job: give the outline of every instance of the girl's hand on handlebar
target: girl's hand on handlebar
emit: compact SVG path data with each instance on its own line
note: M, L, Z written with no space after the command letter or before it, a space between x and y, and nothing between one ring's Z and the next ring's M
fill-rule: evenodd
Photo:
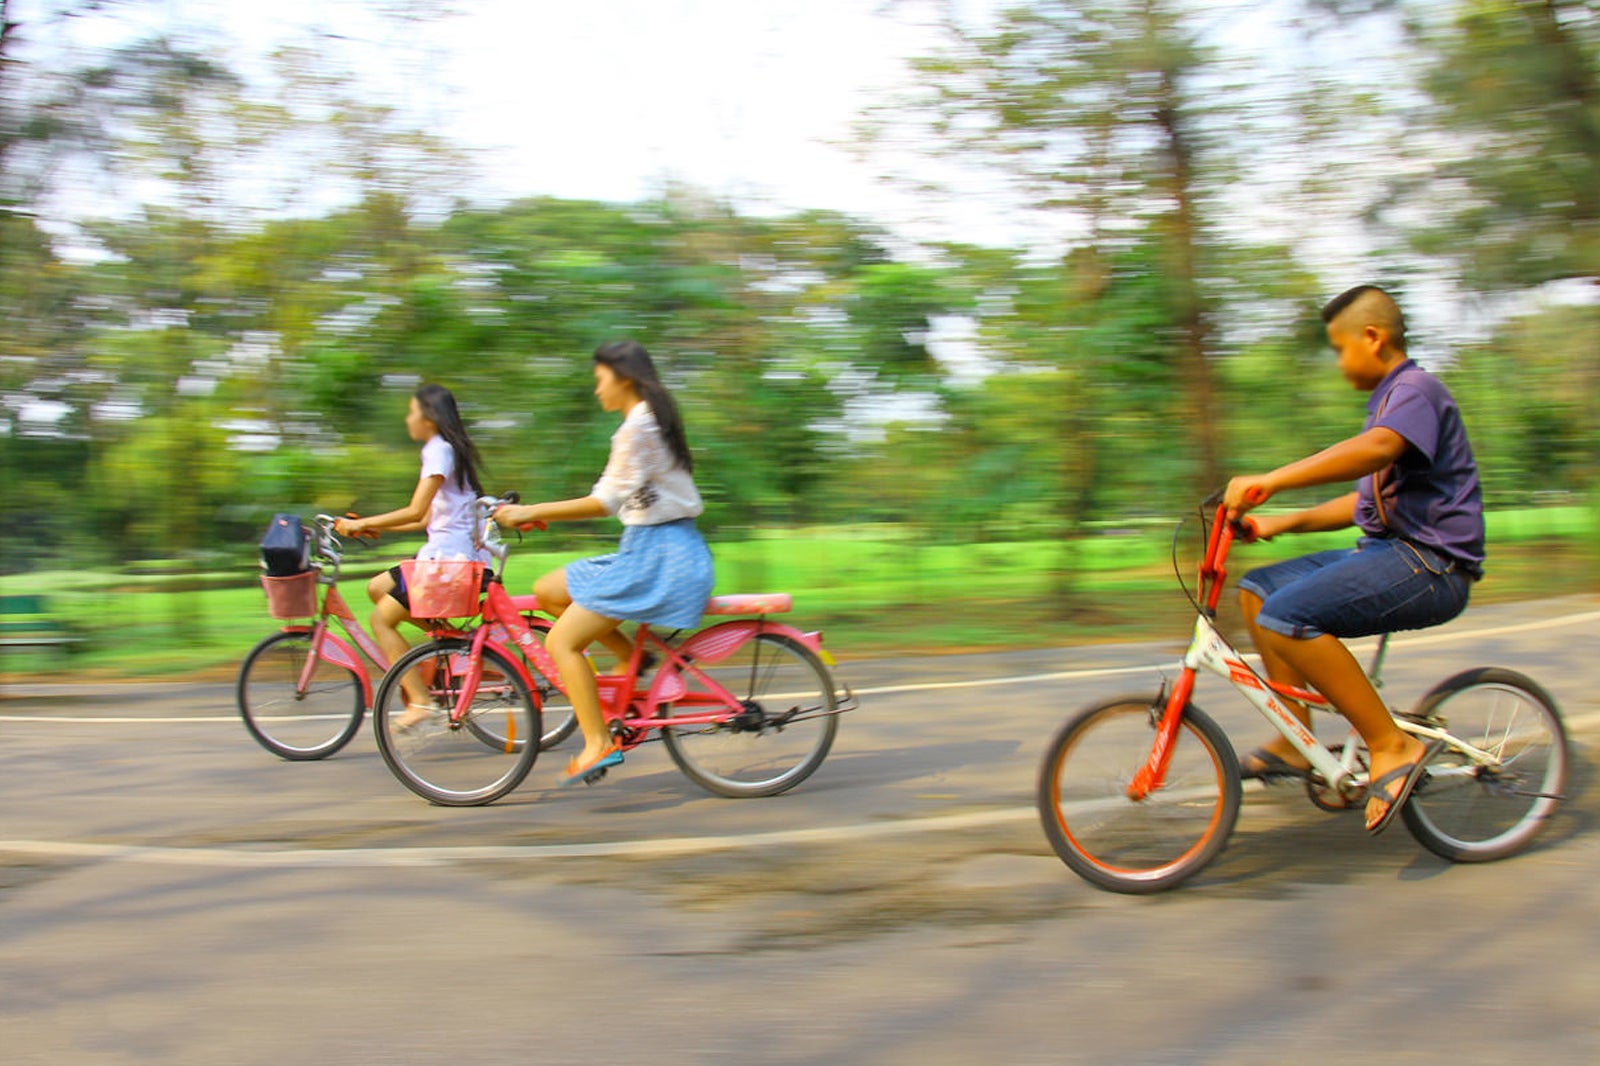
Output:
M335 519L334 530L337 535L367 539L377 539L381 536L379 531L368 529L362 520L353 516Z
M1238 476L1230 480L1224 495L1223 503L1226 511L1226 518L1230 521L1238 521L1250 510L1268 500L1271 495L1271 489L1267 486L1265 476Z
M544 531L548 528L545 522L529 517L533 506L502 505L493 512L493 520L503 528L514 528L522 532L530 532L534 530Z

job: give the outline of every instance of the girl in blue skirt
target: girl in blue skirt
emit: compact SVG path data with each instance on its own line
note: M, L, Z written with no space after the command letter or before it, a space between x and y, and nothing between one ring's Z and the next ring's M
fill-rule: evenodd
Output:
M604 344L594 352L595 395L605 411L623 413L623 423L612 437L609 463L587 497L501 508L494 517L504 527L616 515L625 527L617 553L578 561L541 576L533 586L542 608L558 616L545 642L558 668L585 739L582 752L570 761L560 783L567 786L598 769L622 763L624 757L606 730L593 671L583 653L596 640L625 661L632 647L617 629L623 619L675 629L698 625L713 585L712 559L694 521L704 508L692 478L692 461L680 415L644 346L630 340Z

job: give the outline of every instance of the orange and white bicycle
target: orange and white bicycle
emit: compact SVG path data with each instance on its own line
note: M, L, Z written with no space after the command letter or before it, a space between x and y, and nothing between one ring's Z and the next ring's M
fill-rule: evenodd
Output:
M1287 709L1285 697L1320 712L1335 710L1321 694L1275 683L1254 669L1216 629L1216 609L1226 576L1225 561L1235 536L1253 536L1248 519L1230 524L1215 497L1200 507L1200 527L1207 533L1197 592L1189 594L1198 614L1193 637L1172 690L1117 698L1080 711L1060 728L1047 749L1037 782L1037 803L1045 833L1062 861L1092 884L1121 893L1150 893L1173 887L1204 868L1223 848L1237 820L1242 794L1237 758L1221 726L1192 703L1195 679L1201 669L1225 679L1305 756L1312 766L1305 783L1312 803L1329 812L1364 807L1368 777L1364 746L1354 729L1339 743L1327 748ZM1452 862L1480 862L1503 858L1525 849L1564 796L1570 758L1561 715L1553 698L1533 680L1507 668L1479 667L1451 676L1427 691L1410 711L1391 711L1399 727L1426 743L1443 742L1400 814L1416 841ZM1388 644L1388 634L1380 639L1368 674L1377 687ZM1174 569L1183 584L1176 558L1181 522L1174 536Z

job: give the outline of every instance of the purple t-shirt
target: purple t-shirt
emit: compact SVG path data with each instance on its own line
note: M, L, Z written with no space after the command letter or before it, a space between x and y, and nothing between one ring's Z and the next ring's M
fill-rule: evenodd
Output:
M1380 537L1398 536L1447 554L1474 577L1481 576L1485 553L1485 537L1479 477L1460 413L1448 389L1437 379L1407 358L1378 384L1369 400L1366 429L1382 426L1400 434L1409 445L1400 458L1377 475L1386 524L1373 500L1374 476L1363 477L1357 484L1356 524L1368 535Z

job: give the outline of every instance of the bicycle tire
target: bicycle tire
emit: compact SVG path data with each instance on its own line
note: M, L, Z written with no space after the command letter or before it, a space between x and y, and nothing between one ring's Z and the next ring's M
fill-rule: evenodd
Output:
M298 691L306 657L311 653L311 632L278 632L259 641L242 662L236 684L236 702L247 732L266 750L288 761L309 761L325 758L341 750L357 733L365 713L364 691L361 679L353 669L321 659L305 692Z
M468 717L452 726L447 711L455 705L464 675L463 667L471 642L458 638L440 638L414 647L396 662L380 684L373 706L374 730L382 757L393 774L411 791L440 806L478 806L494 802L514 790L527 776L539 753L539 745L514 742L518 737L541 736L539 711L533 696L512 663L493 648L483 648L483 669L499 676L481 683ZM415 670L439 708L432 717L404 730L393 724L407 704L402 679ZM498 725L499 735L510 740L497 748L484 740L486 730L468 726L476 717L490 715L510 724Z
M1498 755L1502 763L1496 770L1473 765L1457 748L1448 746L1429 762L1429 777L1399 813L1415 839L1431 852L1455 862L1485 862L1504 858L1526 849L1558 805L1568 779L1570 752L1559 708L1546 690L1525 675L1506 669L1490 667L1468 670L1442 681L1421 698L1412 716L1441 722L1451 736Z
M769 797L789 790L810 776L825 761L838 729L836 689L830 672L808 646L782 633L759 633L726 659L701 669L741 699L745 712L723 723L672 726L674 706L664 707L660 713L668 720L661 732L669 755L685 776L709 792L731 798ZM693 688L696 679L685 673L683 680ZM683 713L704 711L702 707L685 709Z
M1173 888L1208 865L1224 847L1237 819L1242 795L1236 756L1222 728L1193 704L1185 707L1164 786L1141 801L1130 800L1125 792L1133 774L1147 763L1162 712L1161 703L1149 696L1124 696L1085 709L1064 723L1049 744L1039 772L1036 799L1044 831L1057 855L1075 873L1104 890L1143 895Z

